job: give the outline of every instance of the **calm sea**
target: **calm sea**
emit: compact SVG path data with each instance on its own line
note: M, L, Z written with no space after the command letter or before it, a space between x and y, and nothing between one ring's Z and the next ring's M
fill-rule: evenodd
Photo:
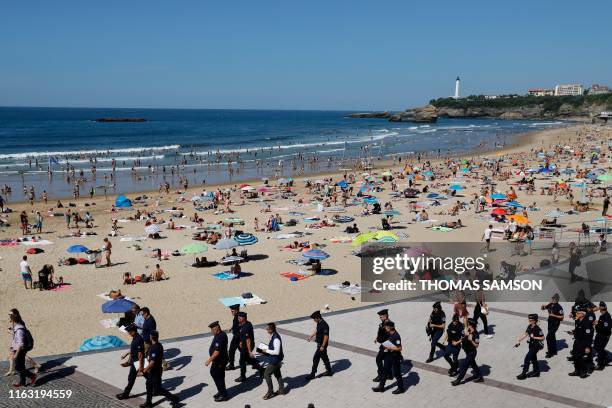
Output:
M187 177L190 184L212 183L264 177L289 176L310 172L350 167L360 160L375 160L419 152L458 152L512 142L517 134L540 128L562 126L563 122L505 121L478 119L442 119L436 124L391 123L381 119L347 119L342 111L205 110L139 109L8 108L0 108L0 184L12 186L13 199L23 200L23 185L34 186L37 195L46 189L51 197L72 197L76 178L82 196L94 185L98 191L106 186L110 193L156 189L161 182L178 183L180 176ZM99 123L91 120L99 117L140 117L148 119L143 123ZM73 167L76 174L67 179ZM90 172L95 166L95 176ZM114 163L115 173L111 178Z

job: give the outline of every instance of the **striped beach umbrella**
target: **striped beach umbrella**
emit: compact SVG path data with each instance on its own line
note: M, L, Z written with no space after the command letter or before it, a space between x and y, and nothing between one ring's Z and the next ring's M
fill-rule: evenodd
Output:
M116 336L110 336L107 335L103 336L97 336L84 340L82 344L79 348L79 351L83 352L86 351L99 350L108 349L112 348L125 346L127 344L125 342Z
M318 260L323 260L329 258L330 255L323 251L319 249L312 249L302 253L303 258Z
M209 249L206 245L199 243L194 243L184 246L178 251L182 254L197 254L205 252Z
M252 234L247 233L243 233L238 235L234 237L234 239L240 246L252 245L258 242L258 238Z

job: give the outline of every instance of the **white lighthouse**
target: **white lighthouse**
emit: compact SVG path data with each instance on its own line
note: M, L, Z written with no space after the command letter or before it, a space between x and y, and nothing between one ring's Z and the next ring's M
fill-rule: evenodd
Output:
M455 92L453 98L455 99L459 99L460 97L460 78L461 77L457 76L455 86Z

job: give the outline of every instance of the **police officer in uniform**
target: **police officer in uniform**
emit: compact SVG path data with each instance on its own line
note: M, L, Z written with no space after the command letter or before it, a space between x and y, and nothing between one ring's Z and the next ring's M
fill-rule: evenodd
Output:
M540 370L537 355L538 351L543 348L543 340L545 339L542 329L537 325L538 319L538 314L529 314L528 316L529 324L523 333L519 337L514 347L519 347L522 340L529 337L528 344L528 351L525 357L523 365L522 373L517 376L517 379L523 380L529 377L540 377ZM528 373L530 363L533 367L533 372Z
M214 395L214 400L218 402L225 401L227 400L227 393L225 381L225 374L228 355L228 336L221 328L218 321L214 321L208 326L211 330L213 337L213 339L209 348L209 358L205 361L205 366L210 366L210 374L214 382L218 392Z
M326 370L325 376L332 376L332 372L327 350L329 342L329 326L326 321L322 317L320 311L316 311L309 316L316 322L316 329L307 340L308 341L316 340L317 348L313 356L313 364L311 372L306 378L308 380L314 379L318 368L319 360L323 360Z
M462 347L466 355L465 359L462 361L458 375L458 377L450 383L454 386L460 385L462 381L469 367L471 367L475 373L474 382L483 382L482 374L476 362L477 350L479 346L479 334L477 330L477 322L472 319L468 319L467 333L465 333L462 339Z
M436 346L443 350L445 349L444 345L439 342L440 339L444 333L445 325L446 324L444 311L442 309L441 303L438 301L433 304L433 309L430 316L426 329L431 341L431 345L429 357L426 361L428 364L434 360L434 355Z
M392 321L388 320L383 324L388 334L388 339L382 346L384 349L384 374L380 375L380 381L377 387L371 388L375 392L384 392L387 378L394 376L398 387L393 392L393 394L399 394L404 392L405 390L402 377L401 369L402 353L401 355L402 347L401 338L399 334L395 329L395 325Z
M240 376L234 380L237 382L242 382L246 381L246 367L248 363L250 365L255 369L259 371L260 375L263 375L263 370L259 363L253 354L254 344L254 330L252 324L247 319L247 313L243 312L238 312L237 315L240 326L240 345L239 343L240 358L239 362L240 368Z
M591 341L595 333L595 327L597 319L595 311L597 309L594 303L590 302L586 302L586 312L585 319L590 322L593 330L591 332ZM591 348L591 352L588 354L587 363L587 370L589 374L593 372L594 368L594 364L593 359L594 357L593 348ZM592 341L591 344L592 346Z
M564 319L564 312L562 307L559 303L559 295L554 293L550 303L541 306L541 310L546 310L548 313L548 331L546 336L547 348L546 358L549 358L557 354L557 346L556 333L561 323Z
M458 366L458 358L461 348L462 339L464 335L464 326L460 321L459 316L455 314L452 319L446 330L445 337L442 341L447 343L444 356L445 360L449 363L450 367L448 371L449 376L453 376L457 374Z
M159 341L159 333L155 330L150 333L151 346L148 349L147 355L148 365L142 370L142 374L146 379L146 402L140 405L140 408L149 408L153 407L152 400L153 395L162 395L172 402L173 405L178 404L179 400L178 396L172 394L162 386L163 360L164 362L163 354L164 350L162 345Z
M384 374L384 361L385 349L381 344L388 340L389 335L384 325L385 322L390 320L389 319L388 309L384 309L377 312L377 313L381 322L378 327L377 335L374 342L380 344L378 352L376 358L377 372L377 376L372 380L375 382L380 382L381 378Z
M591 322L586 317L586 309L582 306L575 307L576 321L576 326L574 332L574 343L572 348L572 352L574 365L574 371L568 375L573 376L579 376L580 378L584 378L588 377L588 362L591 349L593 334L593 327Z
M235 354L239 347L240 341L240 325L238 321L237 313L239 312L240 307L239 303L234 305L230 306L230 310L233 317L233 320L231 330L232 336L231 340L229 344L229 350L228 363L227 370L235 370Z
M122 356L123 359L129 355L128 363L130 368L128 376L128 383L122 393L117 394L116 398L121 400L129 398L129 395L132 389L138 374L144 368L144 339L138 334L136 324L131 324L125 329L132 338L130 346L130 351Z
M595 329L596 333L594 341L594 349L597 354L597 367L594 369L603 370L609 362L606 347L611 336L612 324L612 319L610 313L608 312L606 303L602 301L599 304L600 316L596 323Z

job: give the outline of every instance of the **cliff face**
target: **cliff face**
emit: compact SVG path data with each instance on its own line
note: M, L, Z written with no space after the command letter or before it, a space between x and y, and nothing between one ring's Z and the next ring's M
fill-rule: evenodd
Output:
M562 119L572 117L582 117L589 118L596 115L605 109L605 106L597 106L595 105L575 107L568 104L563 104L559 109L551 111L545 110L543 105L539 105L499 108L495 107L475 107L461 108L441 107L435 108L439 117L460 118L488 118L511 119Z

